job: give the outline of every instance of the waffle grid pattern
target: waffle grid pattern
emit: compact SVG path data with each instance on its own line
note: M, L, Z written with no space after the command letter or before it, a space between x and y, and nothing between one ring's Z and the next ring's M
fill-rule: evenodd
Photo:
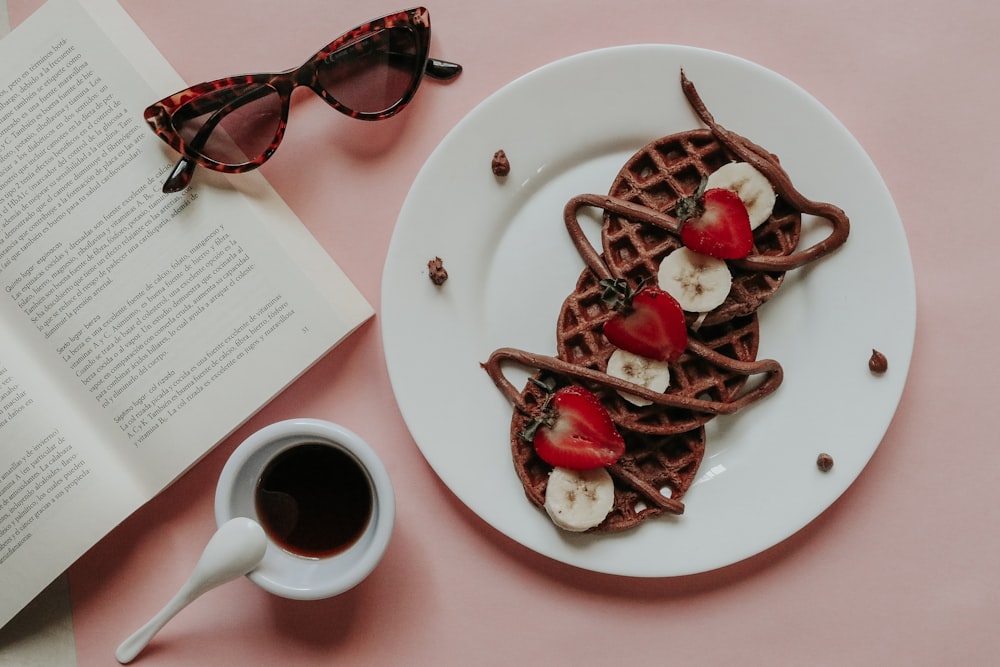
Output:
M614 314L601 297L602 289L596 276L588 268L582 274L573 293L564 301L557 323L557 351L559 357L573 364L605 372L608 360L615 348L603 334L603 324ZM616 424L624 428L643 433L678 433L697 428L711 419L712 415L678 408L657 406L637 407L620 397L616 392L597 387L588 387L598 394ZM728 402L737 395L745 384L746 376L720 368L687 351L670 365L671 393L723 402ZM689 336L731 359L754 361L759 341L759 327L755 313L714 325L703 326L696 331L689 332Z
M669 214L679 199L693 194L703 179L721 166L736 159L708 130L693 130L661 138L644 147L626 163L611 186L609 195ZM608 213L604 216L602 240L605 258L612 273L636 281L642 278L655 280L661 260L680 246L680 240L668 231L649 224L638 223L621 216ZM784 278L784 272L745 271L732 262L733 286L725 302L706 316L703 323L714 324L754 312L778 290ZM773 215L754 231L754 254L784 256L795 252L801 233L801 214L790 207L779 196Z
M655 495L666 492L668 497L681 498L695 479L705 448L705 432L703 428L696 428L685 432L666 435L650 435L624 430L622 434L626 442L626 453L609 471L616 482L615 502L612 510L603 522L592 530L596 532L615 532L632 528L645 520L669 512L657 503ZM525 410L515 410L511 424L511 444L514 467L529 500L540 508L544 506L547 481L551 467L538 456L532 444L519 436L531 421L531 416L544 400L543 392L531 382L522 393ZM538 373L536 379L545 380L544 376Z

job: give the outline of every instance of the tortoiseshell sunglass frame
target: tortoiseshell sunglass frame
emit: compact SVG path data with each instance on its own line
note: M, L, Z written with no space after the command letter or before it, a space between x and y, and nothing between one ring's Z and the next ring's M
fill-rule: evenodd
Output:
M198 84L168 96L145 109L144 118L156 135L182 156L163 185L163 192L178 192L188 185L196 165L226 173L243 173L257 168L271 157L282 140L286 128L292 90L300 86L308 87L334 108L348 116L363 120L381 120L392 116L404 109L414 96L425 74L438 80L451 80L461 73L462 67L456 63L430 58L430 17L427 8L415 7L378 18L360 25L336 38L299 67L282 72L232 76ZM354 110L338 100L319 83L318 67L348 45L361 44L362 40L394 28L404 28L411 31L415 39L414 70L408 87L397 101L387 108L376 111ZM221 162L203 154L183 138L173 122L174 115L181 109L198 110L198 98L205 100L206 113L213 113L220 117L208 121L209 133L227 113L228 106L246 96L234 92L233 99L219 111L219 99L209 94L228 89L239 90L248 86L260 91L274 91L281 100L280 117L272 140L264 151L244 162L232 163Z

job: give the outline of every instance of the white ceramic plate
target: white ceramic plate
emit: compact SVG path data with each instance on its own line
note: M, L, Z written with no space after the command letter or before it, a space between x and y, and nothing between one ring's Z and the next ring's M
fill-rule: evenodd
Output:
M755 555L798 531L835 501L858 476L878 446L897 407L909 366L915 330L915 291L910 255L898 213L878 172L856 140L818 101L780 75L730 55L679 46L639 45L589 52L547 65L507 85L478 106L448 134L421 169L404 204L389 249L382 284L383 343L391 382L405 421L427 462L461 501L497 530L543 555L592 571L643 577L677 576L712 570ZM562 224L562 207L574 194L606 193L617 171L638 148L660 136L701 126L681 93L678 74L682 66L719 122L774 152L805 196L839 204L852 219L851 235L845 247L815 265L789 273L779 293L761 309L761 357L777 358L786 370L783 386L760 404L710 423L706 456L696 482L685 496L685 515L646 522L637 529L617 535L570 535L555 528L544 513L528 502L511 465L508 436L512 408L479 366L502 345L554 355L556 317L584 266ZM502 183L491 174L491 157L501 147L509 156L512 172ZM441 288L427 277L427 260L440 255L450 277ZM866 367L873 347L887 354L890 372L877 378ZM820 451L833 455L835 467L824 475L815 464ZM805 223L804 243L827 227ZM599 218L589 229L599 243ZM509 375L518 387L525 376Z

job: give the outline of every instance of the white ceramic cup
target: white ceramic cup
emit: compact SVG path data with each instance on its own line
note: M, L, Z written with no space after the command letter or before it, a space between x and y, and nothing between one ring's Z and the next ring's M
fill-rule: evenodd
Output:
M340 553L322 558L305 557L288 551L269 537L265 555L260 565L247 575L258 586L280 597L303 600L321 599L337 595L352 588L366 578L380 561L388 545L395 520L394 492L387 470L370 446L356 434L339 425L317 419L293 419L272 424L254 433L235 449L222 470L215 495L215 515L218 526L235 517L246 517L262 522L257 513L255 498L258 482L266 467L280 454L302 444L317 443L337 448L351 456L368 477L373 502L370 519L356 541Z

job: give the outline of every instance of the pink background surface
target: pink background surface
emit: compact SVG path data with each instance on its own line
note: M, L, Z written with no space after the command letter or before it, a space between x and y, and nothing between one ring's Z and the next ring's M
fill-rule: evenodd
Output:
M384 459L396 485L399 522L385 559L368 581L337 599L308 603L278 600L243 579L209 593L173 620L140 658L142 665L405 664L638 664L651 661L691 665L987 664L996 660L1000 614L1000 515L996 495L1000 456L994 425L997 369L980 355L995 349L995 252L1000 236L994 201L1000 140L994 120L1000 96L994 67L1000 62L1000 4L979 2L892 2L763 0L758 2L468 2L441 0L431 3L435 55L464 64L464 76L451 86L425 84L411 108L390 122L362 125L302 96L281 149L264 170L270 181L377 309L384 257L400 206L417 171L442 137L476 104L511 80L554 59L601 47L644 42L687 44L724 51L759 63L797 82L829 108L861 142L881 172L900 210L912 251L918 294L917 336L910 377L895 419L869 466L841 499L802 531L757 557L719 571L684 578L639 580L588 573L540 557L493 530L461 505L428 467L404 426L388 384L377 316L187 474L88 552L69 570L79 666L112 664L115 646L168 599L185 579L214 528L212 500L216 478L228 455L251 431L280 419L303 415L337 421L365 437ZM127 0L122 3L187 81L296 65L339 32L400 5L355 1L175 0L169 4ZM11 0L11 23L16 26L39 2Z

